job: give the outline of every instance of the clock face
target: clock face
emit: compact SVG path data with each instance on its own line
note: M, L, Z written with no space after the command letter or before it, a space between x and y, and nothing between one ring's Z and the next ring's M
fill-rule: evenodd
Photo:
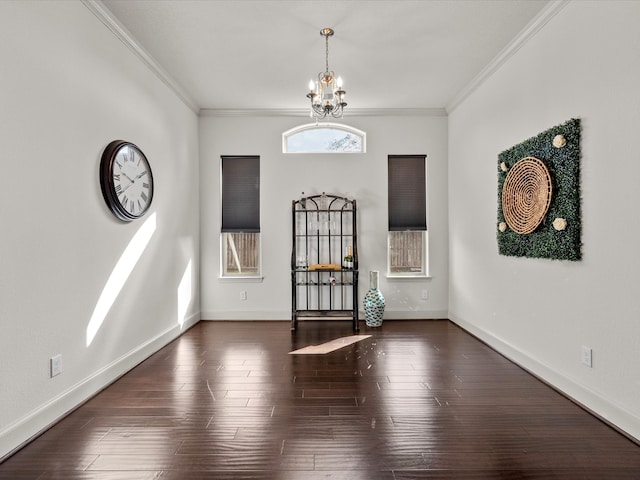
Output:
M101 166L101 185L104 197L113 214L122 221L130 221L142 217L150 206L153 196L153 181L151 169L147 159L140 149L134 144L119 140L110 143L104 151Z

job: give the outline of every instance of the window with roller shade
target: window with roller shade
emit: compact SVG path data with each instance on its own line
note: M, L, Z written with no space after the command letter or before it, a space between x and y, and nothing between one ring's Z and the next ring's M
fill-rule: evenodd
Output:
M427 276L427 243L428 239L426 217L426 155L388 155L388 276Z
M221 229L222 261L222 277L257 277L261 276L260 238L260 156L221 156L221 167L222 225Z

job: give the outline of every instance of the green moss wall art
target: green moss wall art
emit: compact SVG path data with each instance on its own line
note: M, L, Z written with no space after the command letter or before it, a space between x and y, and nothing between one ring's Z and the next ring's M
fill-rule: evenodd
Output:
M498 207L497 238L500 255L526 257L576 261L581 259L580 173L580 142L581 128L579 119L572 119L565 123L551 128L503 152L498 155Z

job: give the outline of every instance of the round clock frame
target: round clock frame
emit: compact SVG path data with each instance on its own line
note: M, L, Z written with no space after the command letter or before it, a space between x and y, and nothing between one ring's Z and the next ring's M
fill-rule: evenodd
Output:
M106 203L113 214L121 221L129 222L141 218L148 210L152 202L154 188L153 177L150 165L144 153L133 143L122 140L114 140L108 144L102 155L100 167L100 181L102 193Z

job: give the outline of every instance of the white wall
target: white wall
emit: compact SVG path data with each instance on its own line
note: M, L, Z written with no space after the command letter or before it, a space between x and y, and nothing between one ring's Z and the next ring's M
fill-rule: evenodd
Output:
M201 192L202 319L291 319L290 259L291 255L291 202L302 194L333 193L356 199L358 207L359 263L361 280L359 292L361 299L369 288L368 270L381 271L380 288L386 300L385 318L446 318L448 305L447 182L447 121L445 116L378 117L350 116L347 111L342 122L367 132L367 154L283 154L281 134L292 127L311 122L308 117L260 116L249 117L215 116L202 115L200 120ZM431 279L391 280L384 277L386 269L387 207L387 158L388 154L427 154L427 161ZM263 248L263 282L220 279L220 155L261 155L261 225ZM420 300L420 292L425 289L430 293L428 301ZM240 290L247 291L247 301L240 300Z
M450 275L450 317L636 438L640 438L640 302L638 274L640 267L638 208L636 199L640 174L640 154L636 144L640 127L640 34L636 22L640 18L640 2L570 2L523 47L450 114L449 133ZM574 116L582 120L581 183L582 187L583 261L568 262L498 256L496 243L497 209L497 155L502 151ZM593 348L593 369L581 364L581 345Z
M0 458L171 339L199 318L199 225L197 116L81 2L0 2L0 56L2 60L0 126L2 181L0 200ZM135 142L150 159L157 189L150 212L144 219L128 224L118 222L108 210L101 195L98 174L101 152L114 138ZM155 221L155 230L111 307L91 344L87 345L87 326L112 271L132 238L146 221ZM49 379L49 357L62 353L63 374ZM179 309L178 289L183 293ZM191 273L183 277L190 262Z
M80 2L0 2L1 107L0 111L3 181L0 197L0 458L188 327L201 316L210 319L288 319L290 315L290 204L302 192L343 194L358 199L362 297L366 291L368 270L386 271L386 160L388 154L427 154L428 170L431 280L380 280L387 303L386 318L440 318L450 313L451 318L631 434L640 439L640 297L636 295L640 257L634 240L639 233L634 197L640 172L640 156L632 143L640 127L640 35L634 21L640 17L639 2L572 2L450 114L449 123L441 116L347 117L343 121L368 133L367 155L282 155L280 133L309 119L297 117L220 117L203 115L200 119ZM584 260L576 263L500 257L496 247L497 153L573 116L583 119L582 191ZM219 155L260 154L264 281L247 283L219 279ZM137 143L151 160L157 190L150 213L141 221L123 225L112 217L101 196L98 178L100 154L109 141L120 137ZM87 327L112 271L135 234L147 220L155 221L155 230L90 345L86 341ZM49 379L49 357L63 354L63 374ZM580 346L593 347L594 363L591 369L580 364ZM246 302L239 299L240 289L249 292ZM427 302L419 299L423 289L430 293Z

